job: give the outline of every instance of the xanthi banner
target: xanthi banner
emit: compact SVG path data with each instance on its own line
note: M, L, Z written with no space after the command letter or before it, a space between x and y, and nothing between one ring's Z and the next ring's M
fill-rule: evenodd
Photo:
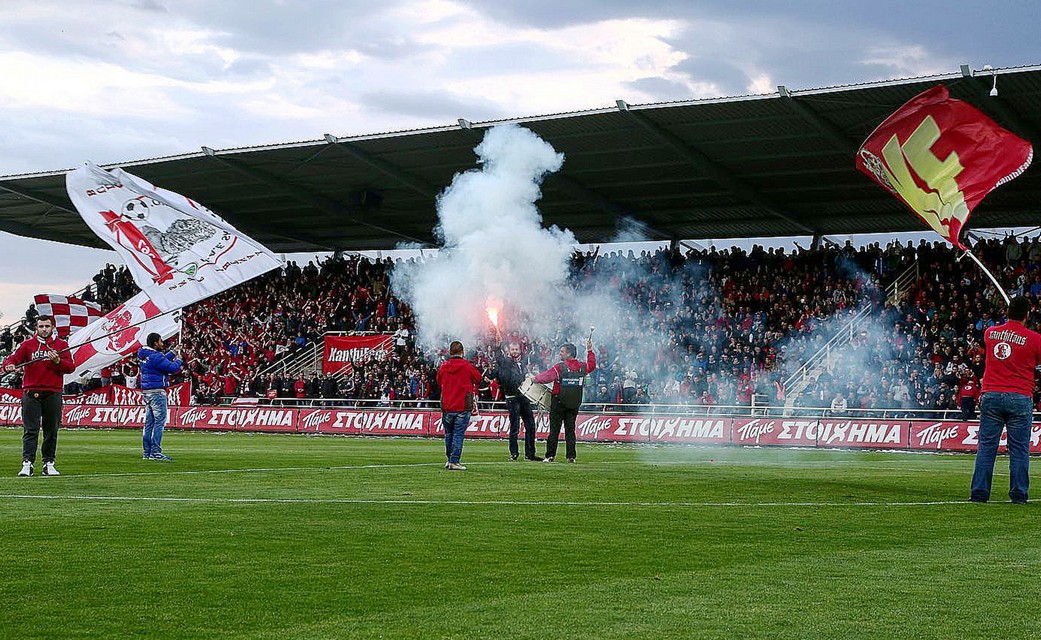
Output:
M20 404L22 397L22 389L9 389L0 387L0 404Z
M118 385L111 385L110 390L111 404L120 405L144 405L141 389L133 389ZM189 406L191 399L191 390L189 381L169 386L166 390L167 402L169 406Z
M369 336L326 336L324 342L323 373L333 374L345 370L350 373L355 363L368 361L373 359L383 360L388 357L392 349L392 334L381 334Z
M140 389L127 387L120 385L110 385L85 392L75 396L64 396L63 401L65 405L101 405L136 406L144 404ZM187 406L191 401L190 383L185 382L166 388L168 406ZM2 401L4 390L0 390L0 401Z

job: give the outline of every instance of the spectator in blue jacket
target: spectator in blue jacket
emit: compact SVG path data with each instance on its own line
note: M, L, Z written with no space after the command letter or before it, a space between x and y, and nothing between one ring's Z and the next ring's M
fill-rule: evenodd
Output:
M168 382L167 375L180 372L183 362L172 352L163 352L165 345L159 333L150 333L146 340L147 347L140 348L137 355L140 361L140 384L146 409L143 437L143 459L148 460L171 461L170 457L162 452L161 441L167 417L167 404L166 389Z

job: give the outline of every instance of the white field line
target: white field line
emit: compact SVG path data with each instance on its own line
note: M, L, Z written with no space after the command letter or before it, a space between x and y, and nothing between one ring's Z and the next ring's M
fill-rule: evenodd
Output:
M451 505L474 506L542 506L593 507L717 508L736 507L907 507L961 505L973 504L966 501L869 502L661 502L639 501L581 501L497 500L433 500L411 499L406 500L334 498L209 498L165 496L42 495L16 494L0 494L0 500L37 500L115 502L167 502L197 504L332 504L436 506Z
M958 468L918 467L858 465L851 461L821 461L789 462L692 460L688 461L601 461L580 463L579 467L608 466L619 465L649 467L692 466L716 466L809 469L851 468L855 470L888 471L896 474L905 473L934 473L948 471L962 473L964 469ZM195 470L176 470L170 467L177 463L150 462L146 464L164 467L162 471L140 471L87 474L67 474L47 480L51 482L75 478L136 477L155 476L297 472L315 472L339 470L356 470L443 467L443 462L369 464L361 465L320 465L304 467L274 467ZM469 466L541 467L543 465L514 462L471 461L464 463ZM25 480L14 476L0 476L0 482L7 480L21 482ZM995 476L1009 475L999 468L994 471ZM550 466L565 467L565 464L555 464Z

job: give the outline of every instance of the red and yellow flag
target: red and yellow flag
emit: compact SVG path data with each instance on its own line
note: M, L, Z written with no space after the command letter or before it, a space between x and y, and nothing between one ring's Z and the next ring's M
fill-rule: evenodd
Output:
M1030 143L1004 129L971 104L950 97L945 85L938 85L918 95L903 105L875 129L860 148L856 161L857 168L889 190L933 229L956 247L965 249L959 236L972 211L990 191L1021 174L1030 165L1033 153Z

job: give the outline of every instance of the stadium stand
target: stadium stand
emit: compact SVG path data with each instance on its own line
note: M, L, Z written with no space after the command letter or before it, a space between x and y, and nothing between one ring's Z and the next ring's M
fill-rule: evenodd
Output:
M957 252L944 243L918 243L797 249L660 250L652 252L575 252L570 279L579 292L607 284L622 293L630 325L655 340L636 351L633 341L596 344L601 365L592 377L586 398L589 405L675 404L715 413L720 407L762 405L825 409L834 414L859 411L931 411L936 418L958 411L959 388L982 375L982 331L1001 319L1001 298L973 263L957 260ZM416 327L410 307L395 297L390 284L391 260L339 254L301 267L294 263L187 308L184 318L182 345L198 403L215 403L222 397L309 398L327 402L378 405L438 398L434 373L443 353L423 353L412 340ZM399 332L409 336L388 360L357 363L350 375L330 378L313 369L290 374L279 364L318 345L326 331ZM1012 237L978 241L973 249L1010 287L1009 293L1041 297L1041 243L1038 238L1024 242ZM784 397L790 374L814 355L857 314L866 311L856 330L842 340L822 372L794 399ZM85 291L107 310L137 291L125 270L107 265ZM517 336L532 372L552 364L556 346ZM885 287L914 264L920 276L897 297L886 299ZM0 349L12 348L26 332L20 327L8 327L0 337ZM134 364L125 362L108 373L112 378L135 378ZM482 343L472 355L479 367L488 366L490 344ZM485 390L485 400L495 399L495 384Z

